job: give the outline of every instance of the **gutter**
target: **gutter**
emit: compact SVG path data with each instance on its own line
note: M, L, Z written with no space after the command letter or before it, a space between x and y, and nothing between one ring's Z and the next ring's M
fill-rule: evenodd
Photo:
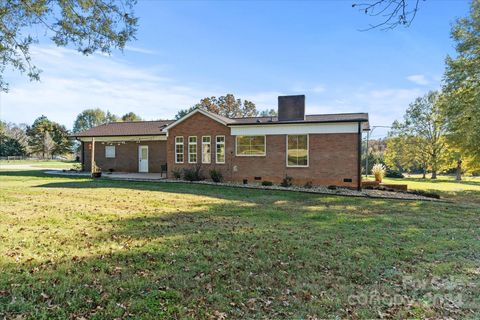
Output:
M238 123L231 123L226 125L229 126L235 126L264 125L274 125L293 124L297 124L324 123L353 123L357 122L360 123L364 122L368 122L370 120L364 119L350 119L348 120L343 120L321 121L284 121L278 122L280 121L270 122L260 122Z

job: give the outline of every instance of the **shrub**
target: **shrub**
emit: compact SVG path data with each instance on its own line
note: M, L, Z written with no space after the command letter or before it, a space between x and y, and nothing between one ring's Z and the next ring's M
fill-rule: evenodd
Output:
M179 179L181 178L181 174L182 174L181 170L179 168L175 168L172 170L172 174L174 178L178 180Z
M199 165L197 165L191 168L185 168L183 171L183 175L185 180L190 181L199 181L204 180L204 178L201 172L201 166Z
M381 182L382 182L384 175L385 177L385 172L386 170L384 165L379 163L376 163L372 168L372 174L374 174L375 178L376 181Z
M312 181L307 181L304 186L304 188L305 188L309 189L313 187L313 185Z
M292 186L292 182L293 178L289 176L285 176L285 177L282 181L280 185L283 187L290 187Z
M218 183L223 181L223 177L222 172L216 169L211 169L210 172L210 176L213 182L214 182Z
M385 175L385 177L392 178L404 178L404 176L401 172L389 169L387 169Z
M421 190L410 190L409 193L410 193L423 196L425 197L439 199L441 198L439 194L434 192Z
M273 186L273 182L269 181L262 181L262 186Z

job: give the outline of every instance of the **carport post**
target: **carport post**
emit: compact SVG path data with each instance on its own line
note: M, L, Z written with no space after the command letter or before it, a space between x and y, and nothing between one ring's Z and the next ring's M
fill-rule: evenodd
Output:
M95 139L96 138L92 137L92 141L91 154L91 175L93 176L94 170L94 166L95 160L94 162L95 146Z

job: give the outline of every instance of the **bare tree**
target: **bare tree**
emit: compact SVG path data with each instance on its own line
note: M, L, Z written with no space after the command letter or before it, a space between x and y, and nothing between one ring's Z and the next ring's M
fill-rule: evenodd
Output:
M409 27L415 18L419 8L420 0L371 0L363 3L356 3L352 4L352 8L357 8L362 12L370 17L381 18L380 22L373 24L369 24L369 27L360 31L366 31L377 28L384 30L393 29L399 26Z

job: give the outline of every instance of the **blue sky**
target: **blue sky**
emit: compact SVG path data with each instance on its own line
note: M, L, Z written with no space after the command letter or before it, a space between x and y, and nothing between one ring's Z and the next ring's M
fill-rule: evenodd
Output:
M13 73L7 74L11 92L1 95L1 118L6 121L30 123L42 114L71 128L76 115L83 109L98 107L120 115L132 110L147 120L172 118L178 109L189 107L205 96L233 93L238 97L256 102L258 109L276 108L277 96L283 94L306 94L306 113L369 112L372 125L390 125L393 120L401 117L408 104L417 96L440 87L446 54L454 54L450 33L451 24L456 18L467 15L470 2L459 0L446 1L430 0L421 3L417 17L410 28L400 27L389 31L373 30L366 32L358 31L376 21L351 7L353 1L258 1L214 1L210 2L188 1L139 1L135 11L140 19L137 40L130 43L123 53L116 51L110 57L98 53L86 58L70 48L57 48L47 40L32 48L34 62L43 71L40 82L30 82L23 76ZM378 129L375 135L380 136L386 132Z

